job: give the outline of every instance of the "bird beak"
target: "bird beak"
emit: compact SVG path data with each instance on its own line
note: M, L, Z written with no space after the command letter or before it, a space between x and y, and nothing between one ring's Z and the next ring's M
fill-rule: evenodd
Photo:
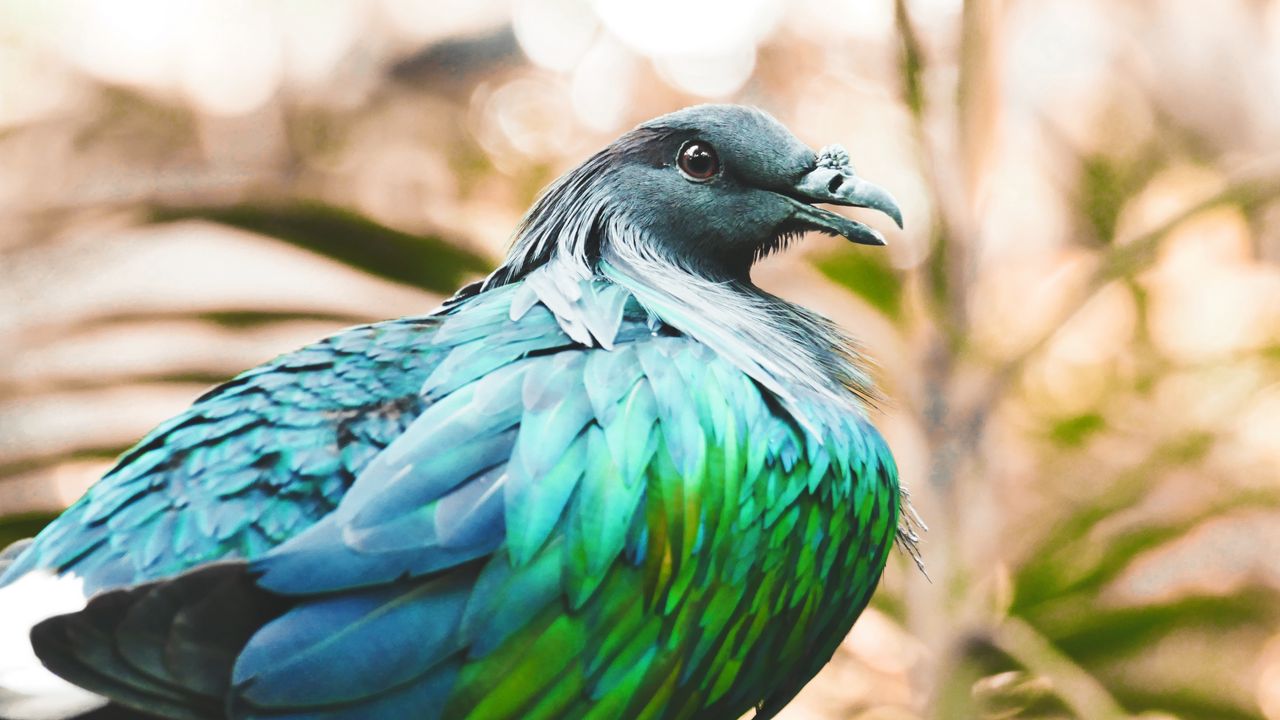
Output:
M855 243L882 246L886 244L884 237L877 231L863 224L806 203L823 203L879 210L893 219L900 229L904 226L901 212L893 197L884 189L857 176L848 162L847 155L839 146L828 146L819 155L817 167L804 175L794 187L793 199L804 201L796 203L796 220L819 230L840 235Z

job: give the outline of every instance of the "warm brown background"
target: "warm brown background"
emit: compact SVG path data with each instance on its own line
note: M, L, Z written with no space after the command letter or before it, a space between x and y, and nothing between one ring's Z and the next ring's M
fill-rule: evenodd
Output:
M758 270L761 284L835 318L867 343L890 403L879 417L930 530L923 545L931 583L896 556L877 599L837 657L784 718L1280 718L1280 3L1273 0L825 0L414 2L101 0L0 2L0 499L0 541L28 531L79 494L123 448L217 380L347 324L427 310L447 291L491 266L536 189L635 122L709 97L762 105L813 145L845 143L861 173L898 195L908 222L884 252L819 238Z

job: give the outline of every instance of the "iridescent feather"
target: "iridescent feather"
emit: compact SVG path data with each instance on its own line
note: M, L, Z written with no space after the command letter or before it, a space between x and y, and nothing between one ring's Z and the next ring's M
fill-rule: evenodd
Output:
M821 162L777 123L758 111L729 107L693 109L642 125L554 185L536 204L505 264L430 315L355 328L244 373L153 432L18 556L5 556L0 586L36 570L82 579L88 591L103 591L83 611L41 622L31 640L45 665L78 686L148 712L176 718L735 719L754 707L767 719L785 705L830 657L873 593L895 538L915 541L890 450L865 416L873 391L856 349L830 322L753 287L745 275L750 261L795 234L797 213L851 237L879 236L766 188L851 173L829 151ZM691 186L663 162L695 130L734 152L741 177L755 173L764 190ZM664 213L685 196L705 220L686 238ZM868 203L897 212L882 190L865 190ZM751 239L733 249L707 246L707 237ZM721 192L730 209L715 215L706 192Z

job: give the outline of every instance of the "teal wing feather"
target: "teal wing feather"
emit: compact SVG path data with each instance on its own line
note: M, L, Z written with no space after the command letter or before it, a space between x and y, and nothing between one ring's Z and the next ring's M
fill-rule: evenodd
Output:
M257 556L334 509L358 472L422 410L418 390L434 360L433 350L422 341L440 321L428 316L355 328L249 371L204 395L188 410L151 432L84 496L43 531L6 577L12 578L38 566L74 572L93 590L167 576L219 558Z
M0 585L38 567L73 572L84 579L89 591L163 578L215 560L255 557L311 525L336 507L358 474L433 401L421 391L425 381L460 342L510 331L503 291L470 304L464 318L448 312L353 328L250 370L200 397L189 409L149 433L77 502L48 526L0 575ZM519 328L529 346L559 341L556 323L530 321Z

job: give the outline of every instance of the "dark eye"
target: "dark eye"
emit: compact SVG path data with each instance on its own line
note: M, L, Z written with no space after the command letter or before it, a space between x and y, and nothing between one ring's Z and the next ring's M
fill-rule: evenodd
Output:
M694 140L685 144L678 153L677 162L680 171L688 178L695 181L705 181L716 175L720 169L720 162L714 148L708 143L698 140Z

